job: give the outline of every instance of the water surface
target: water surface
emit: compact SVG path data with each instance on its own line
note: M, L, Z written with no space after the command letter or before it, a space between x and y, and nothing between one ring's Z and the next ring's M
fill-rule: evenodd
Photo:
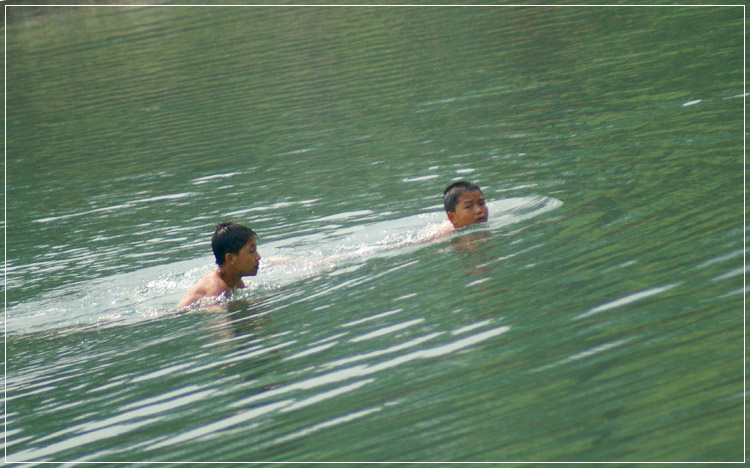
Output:
M739 462L744 456L743 8L736 7L314 7L7 7L7 325L7 460L12 461L180 462L233 461L606 461ZM218 306L175 311L174 305L189 286L213 267L208 237L223 219L243 223L258 231L262 268L246 289ZM482 186L491 208L489 223L441 238L430 237L443 219L440 196L445 185L466 178Z

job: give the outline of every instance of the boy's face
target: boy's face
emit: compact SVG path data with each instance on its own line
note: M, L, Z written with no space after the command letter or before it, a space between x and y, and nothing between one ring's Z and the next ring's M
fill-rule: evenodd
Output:
M448 218L455 228L458 228L477 223L486 222L488 218L488 209L484 199L480 191L470 191L460 195L455 207L455 211L447 213Z
M241 248L237 254L228 254L233 256L233 261L237 269L241 274L243 276L255 276L258 271L259 262L261 257L257 251L256 241L254 238L250 238L246 244Z

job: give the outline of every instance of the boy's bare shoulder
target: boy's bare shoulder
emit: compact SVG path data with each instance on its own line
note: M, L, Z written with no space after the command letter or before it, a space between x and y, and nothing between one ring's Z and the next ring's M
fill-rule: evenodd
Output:
M203 283L203 286L207 292L211 295L217 295L227 290L228 286L221 276L220 272L218 269L209 273L202 278L199 284Z
M449 235L456 231L455 229L449 221L445 220L438 224L432 226L425 232L420 240L423 241L429 241L444 237Z
M177 305L177 307L181 307L189 305L199 300L204 297L212 297L221 295L228 289L227 285L220 275L218 269L207 274L186 293Z

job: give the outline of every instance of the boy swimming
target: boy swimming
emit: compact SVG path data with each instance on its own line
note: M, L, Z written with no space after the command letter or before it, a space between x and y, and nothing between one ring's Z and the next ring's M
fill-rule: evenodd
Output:
M445 189L443 195L443 201L445 210L448 218L455 229L470 225L488 221L488 209L480 188L476 185L466 181L459 181L452 184Z
M255 276L258 271L259 262L261 258L257 250L256 242L257 236L251 229L233 222L224 222L217 225L211 239L212 248L218 268L206 275L188 291L178 303L176 307L183 307L191 304L205 297L215 297L227 293L236 288L245 288L242 276Z

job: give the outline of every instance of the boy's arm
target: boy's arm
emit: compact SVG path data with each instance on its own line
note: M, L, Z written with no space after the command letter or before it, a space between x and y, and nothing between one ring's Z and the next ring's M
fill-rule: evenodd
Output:
M289 257L273 257L269 258L263 258L262 262L265 263L273 265L280 264L290 263L292 262L299 261L301 260L295 258Z

